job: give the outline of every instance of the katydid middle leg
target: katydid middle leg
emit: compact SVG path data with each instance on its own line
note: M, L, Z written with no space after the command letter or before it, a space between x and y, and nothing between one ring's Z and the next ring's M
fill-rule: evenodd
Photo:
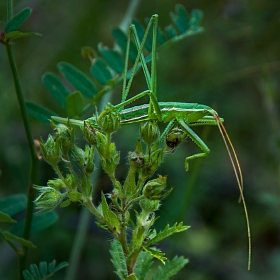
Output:
M185 167L186 171L187 171L189 167L189 163L188 162L193 159L198 158L204 157L210 154L210 150L208 147L198 135L187 125L183 119L177 118L176 117L177 122L186 133L186 135L190 137L192 140L202 151L201 153L198 153L191 156L186 157L185 162Z

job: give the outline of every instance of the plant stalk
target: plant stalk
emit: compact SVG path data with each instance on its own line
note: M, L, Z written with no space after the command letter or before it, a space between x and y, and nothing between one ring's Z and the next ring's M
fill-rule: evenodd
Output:
M23 123L28 145L30 153L31 163L31 167L29 181L28 186L26 214L25 219L23 238L28 240L30 236L30 232L31 228L33 211L34 206L33 203L34 197L34 193L33 184L37 181L38 162L38 158L35 149L34 143L26 110L21 86L20 84L19 77L12 50L10 43L7 43L6 46L7 55L13 78L15 89L16 94L21 116ZM26 261L28 248L23 246L21 251L18 255L19 259L19 279L23 279L22 272L25 268ZM7 19L8 21L12 18L13 14L13 0L7 0Z

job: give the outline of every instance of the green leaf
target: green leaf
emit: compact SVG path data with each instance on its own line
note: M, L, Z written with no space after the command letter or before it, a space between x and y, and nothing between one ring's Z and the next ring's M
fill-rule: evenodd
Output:
M110 226L110 227L115 228L118 233L120 230L120 222L118 218L114 212L110 210L105 197L104 193L103 192L101 196L102 200L101 204L102 206L102 212L104 217L106 221Z
M29 248L36 248L36 246L32 244L33 243L27 240L12 234L9 232L5 231L4 230L3 235L5 239L5 240L14 241L15 241Z
M40 36L40 34L32 32L26 33L27 32L13 31L12 32L6 33L3 38L5 40L12 40L21 38L26 37L33 36L35 35Z
M111 248L110 253L112 257L111 262L113 263L115 270L116 268L115 272L119 277L120 279L124 279L122 278L127 277L127 269L125 256L121 245L119 241L115 240L114 239L111 243Z
M27 7L22 10L17 14L9 21L7 23L4 28L5 31L8 32L14 31L18 29L18 28L29 16L32 10L31 9Z
M134 24L137 32L138 37L140 42L143 40L144 34L146 30L141 24L140 22L134 19L133 19L132 23ZM146 39L146 41L144 45L146 49L150 52L152 51L152 38L148 35Z
M40 273L42 276L46 276L47 274L47 263L45 262L40 262L39 265L39 269Z
M153 262L153 258L151 255L144 251L141 251L137 259L134 271L136 275L138 280L145 280L146 278L147 273L148 273Z
M48 272L51 273L52 273L54 269L56 264L56 260L54 260L48 264Z
M2 212L0 212L0 222L12 223L16 223L16 220L14 220L8 215Z
M47 89L62 106L64 108L66 108L66 99L67 97L70 93L66 88L59 78L55 75L51 73L45 73L42 77L42 81L45 86Z
M27 199L25 195L23 194L18 194L16 195L12 195L5 197L0 200L0 211L11 216L15 215L16 214L25 210L26 208Z
M83 99L81 93L82 92L76 91L72 93L66 98L66 103L67 113L68 117L74 117L79 116L83 109Z
M159 44L163 44L166 43L167 39L165 33L159 28L161 27L158 27L157 40Z
M127 37L123 31L118 28L113 28L112 30L112 34L115 40L121 49L124 55L126 53L127 41ZM129 56L129 60L133 62L134 62L137 56L138 50L137 52L137 48L134 42L131 41Z
M29 116L40 122L45 124L49 124L51 117L52 116L56 115L55 113L35 103L26 101L25 103L27 112Z
M66 62L60 62L57 66L59 71L60 71L73 87L87 97L92 98L97 92L97 90L95 86L91 80L82 72L78 69L70 64Z
M100 58L96 58L92 64L90 70L91 74L98 80L98 82L104 85L107 84L108 80L112 80L112 76L110 72L107 67L107 65L104 60Z
M38 213L40 214L34 213L33 216L31 230L31 234L35 234L39 232L44 230L49 227L53 224L58 220L58 216L55 212L49 211L50 212ZM23 232L25 219L23 219L11 227L10 232L16 235L21 236L23 235Z
M165 256L165 255L166 254L161 251L155 248L149 248L145 246L143 246L143 249L149 254L153 257L157 258L159 260L164 264L167 259Z
M103 47L101 43L98 44L98 49L100 53L104 58L108 64L113 70L119 74L121 74L124 70L124 60L120 54L120 53L114 50L111 50L106 47Z
M37 280L35 279L34 278L28 270L24 270L22 273L23 276L25 280Z
M170 26L166 26L165 29L165 30L170 38L175 38L177 35L177 33L175 29L172 25L168 25Z
M69 265L67 262L63 262L59 264L54 268L53 273L54 273L64 268Z
M191 28L197 28L199 25L199 23L203 16L203 12L197 9L193 9L191 13L191 15L190 24Z
M165 228L165 229L157 234L156 235L155 237L151 239L147 242L146 241L145 246L149 246L160 241L165 238L175 233L181 232L186 230L190 228L190 226L183 226L183 224L182 222L178 224L176 222L171 228L168 224Z
M189 22L189 16L186 10L183 5L179 4L175 5L175 10L177 13L177 15L171 12L170 15L173 22L179 30L179 31L183 33L185 31L190 27Z
M40 275L38 267L34 264L31 264L30 267L30 271L34 279L39 280L40 280Z
M188 260L182 257L179 257L175 256L171 261L167 261L165 265L162 267L163 266L158 267L158 271L156 275L153 276L152 280L167 280L178 273L188 262Z

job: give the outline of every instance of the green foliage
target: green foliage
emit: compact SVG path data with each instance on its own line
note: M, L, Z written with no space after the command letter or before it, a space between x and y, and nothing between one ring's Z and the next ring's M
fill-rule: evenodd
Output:
M56 261L54 260L48 264L48 266L46 262L40 262L39 265L39 269L37 265L33 264L30 265L30 270L24 270L22 273L23 276L25 280L41 280L45 279L50 278L58 271L68 266L68 263L67 262L63 262L59 264L56 267Z
M51 120L51 116L55 114L51 111L35 103L26 101L25 103L27 112L28 112L29 116L41 122L42 123L49 124L50 120Z
M16 31L25 21L28 18L32 11L30 8L25 8L22 10L17 14L5 25L4 30L8 33L14 31Z
M112 258L111 260L116 270L115 269L115 273L119 276L120 279L125 279L123 278L127 277L127 270L126 259L121 245L119 241L115 240L114 239L111 243L111 248L110 253Z
M167 280L178 273L188 262L188 260L183 258L184 257L179 257L175 256L172 260L165 262L167 263L163 266L159 266L157 274L152 277L152 280Z
M67 115L73 117L77 116L82 112L83 108L83 101L82 97L81 92L77 91L74 92L68 95L66 99Z
M159 233L155 233L155 237L151 238L145 245L145 246L149 246L156 243L169 236L175 234L173 233L178 233L186 230L190 228L190 226L183 226L183 224L182 222L178 224L176 223L171 227L168 225L166 226L164 230L160 231Z
M81 109L82 103L79 97L79 108L74 110L67 108L67 116L70 117L76 116L78 118L101 98L104 94L112 89L116 85L122 81L124 68L124 56L126 51L128 36L121 30L117 28L113 28L112 33L115 43L119 46L121 51L110 49L100 43L97 48L100 54L103 58L99 57L96 52L91 50L89 47L83 48L83 55L89 57L91 62L90 69L93 78L97 80L99 84L95 84L89 77L77 68L69 63L65 62L58 63L57 67L59 71L64 77L73 87L73 91L78 91L86 97L92 99ZM172 24L164 29L171 39L163 32L159 29L157 40L158 45L158 50L164 49L174 43L178 42L186 37L202 32L203 28L199 26L199 22L202 16L202 12L198 10L193 10L190 16L182 5L175 5L175 13L171 13ZM55 75L51 73L47 73L43 76L42 81L48 90L59 102L65 109L66 99L69 93L61 80ZM41 116L44 112L40 106L37 111L34 107L33 112L36 111L42 114L34 114L31 110L27 111L32 114L31 116L40 122L46 123L45 120L49 118L48 110L45 111L46 117ZM134 42L130 42L129 57L130 62L134 62L137 56L138 51ZM140 40L142 40L145 29L140 22L134 20L133 23L134 24ZM145 43L145 47L148 53L145 59L148 63L151 59L151 38L149 35ZM127 71L127 78L129 78L133 69Z

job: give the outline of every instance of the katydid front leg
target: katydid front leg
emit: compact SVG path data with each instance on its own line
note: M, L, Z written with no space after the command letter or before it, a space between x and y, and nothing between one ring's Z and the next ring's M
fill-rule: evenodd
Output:
M188 157L185 160L185 170L188 171L189 167L189 161L193 159L204 157L210 154L210 150L208 147L198 135L187 125L183 119L176 118L177 120L177 121L181 127L192 140L202 151L202 153L198 153Z

